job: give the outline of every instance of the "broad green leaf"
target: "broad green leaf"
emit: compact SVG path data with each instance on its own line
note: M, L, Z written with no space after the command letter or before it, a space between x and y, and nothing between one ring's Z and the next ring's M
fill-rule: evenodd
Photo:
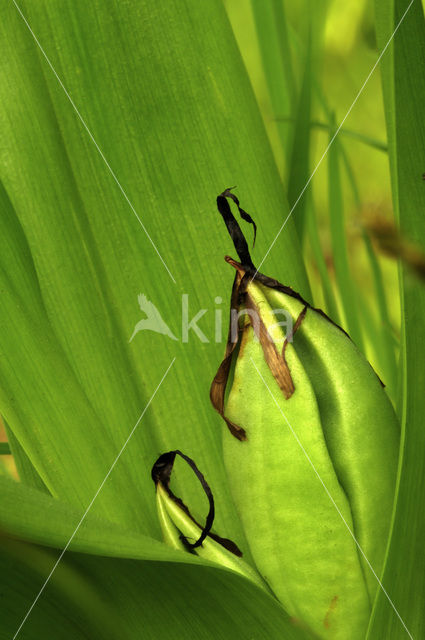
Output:
M87 495L96 491L93 480L100 484L113 460L112 442L108 453L106 435L95 445L81 447L72 452L80 436L83 442L89 424L91 429L102 431L100 421L86 397L47 319L29 250L24 236L4 191L0 191L2 206L0 245L4 265L0 272L3 308L0 323L5 355L0 372L0 396L3 414L10 428L18 424L24 425L20 443L52 493L58 495L62 487L81 508L88 506ZM109 515L113 519L127 511L127 517L133 512L132 506L123 501L117 505L110 503ZM50 446L50 457L41 457L42 447L45 438ZM61 467L55 459L53 452L57 455L61 447L64 454ZM103 470L93 464L97 455L103 458ZM58 424L62 429L58 437ZM105 488L107 496L109 489L108 484Z
M0 478L0 488L2 499L0 506L0 530L20 539L51 547L64 548L82 519L83 513L66 503L46 495L38 490L27 487L6 478ZM196 556L186 553L176 556L174 552L162 543L114 524L89 512L82 522L70 544L69 548L76 551L105 556L158 560L169 560L187 562L197 562ZM154 488L152 484L152 492L154 495Z
M72 566L68 559L59 565L52 580L38 600L25 623L21 626L25 616L55 563L56 550L40 548L1 536L0 557L1 588L0 609L1 622L0 638L6 640L17 637L23 640L47 637L53 637L65 640L69 638L88 638L113 640L118 629L116 613L111 605L95 586L78 568Z
M277 602L250 582L232 573L205 566L201 567L163 562L148 562L91 556L70 552L63 560L31 612L18 636L24 640L38 640L45 637L75 640L114 640L119 637L126 640L167 638L212 639L244 636L257 640L301 640L307 637L291 623ZM21 544L13 556L11 549L7 549L8 555L0 551L0 563L4 593L0 604L2 620L0 638L6 640L12 638L43 583L46 572L54 565L56 552L44 551Z
M144 637L199 637L203 638L230 637L245 628L252 638L301 639L304 635L296 630L279 604L262 589L235 573L216 566L194 555L174 550L158 542L88 514L30 615L20 634L22 638L58 637L62 638L139 638L142 629ZM2 591L8 595L0 599L2 626L0 638L12 637L57 559L59 551L47 547L64 548L80 519L77 510L36 490L0 478L2 501L0 505L0 529L12 535L44 545L43 549L3 538L0 556Z
M370 638L383 637L390 639L409 637L422 638L425 632L424 600L425 596L425 557L423 551L425 476L424 452L425 446L423 419L425 408L425 383L423 331L423 320L425 313L425 290L424 285L403 269L402 282L404 326L402 345L403 426L398 492L391 539L383 582L406 629L382 592L377 600L369 634ZM417 1L412 4L391 45L392 53L385 63L383 76L394 189L393 198L402 233L425 249L425 223L423 214L425 205L425 186L422 178L425 162L425 127L422 114L425 97L425 33L422 3ZM376 4L378 41L382 49L409 5L407 1L396 1Z
M226 307L232 278L221 258L231 247L214 207L216 194L235 183L243 206L255 217L260 230L254 259L260 262L287 212L280 181L255 100L222 5L216 0L205 4L189 0L131 3L42 2L17 3L122 188L117 184L13 2L1 5L1 109L0 175L5 191L3 206L7 211L2 234L11 251L0 258L7 285L2 286L3 313L0 409L25 452L53 495L85 509L158 385L173 357L177 359L96 501L93 511L140 532L160 536L148 472L160 452L179 447L195 459L217 496L217 530L245 548L243 534L227 490L221 455L221 423L208 404L209 386L224 346L214 340L214 306ZM308 287L294 230L289 223L263 268L308 296ZM179 341L146 330L129 342L135 326L144 315L137 304L139 292L152 301ZM203 344L191 330L188 344L181 341L182 293L189 295L189 320L201 309L209 309L198 324L210 342ZM205 508L197 486L178 469L179 495L199 514ZM148 230L172 277L144 232L135 212Z

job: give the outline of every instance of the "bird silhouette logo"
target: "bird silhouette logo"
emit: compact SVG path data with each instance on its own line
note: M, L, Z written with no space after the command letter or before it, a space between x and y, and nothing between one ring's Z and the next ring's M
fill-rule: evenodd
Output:
M144 294L138 294L138 300L139 306L142 312L146 314L146 318L142 319L135 325L133 333L129 340L129 344L133 340L137 333L141 331L148 330L165 335L166 335L173 340L177 340L177 337L172 332L168 326L162 318L160 313L154 304L150 301L147 298Z

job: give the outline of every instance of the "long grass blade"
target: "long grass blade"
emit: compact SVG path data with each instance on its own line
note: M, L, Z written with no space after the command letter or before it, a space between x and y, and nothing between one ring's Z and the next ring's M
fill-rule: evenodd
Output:
M334 264L338 291L341 298L347 329L356 345L362 350L363 342L358 313L358 305L355 287L350 270L345 229L344 202L342 191L340 167L340 147L339 142L336 138L328 153L328 181L329 203L329 215ZM331 133L331 139L335 132Z
M307 214L308 232L308 240L312 249L319 273L327 314L331 317L334 322L340 324L339 313L335 296L334 288L324 254L318 230L316 214L313 196L311 192L306 194L308 210Z
M251 3L260 50L264 74L266 79L272 107L275 116L280 113L292 113L295 81L291 55L287 34L287 25L284 5L281 1L278 9L276 1L251 0ZM287 149L287 124L278 122L278 131L282 149Z
M383 581L399 611L400 618L389 608L385 598L379 595L375 607L368 638L385 638L389 640L404 638L422 638L425 634L425 562L423 533L425 529L425 432L423 426L425 410L425 381L423 327L425 312L425 287L402 268L402 298L403 322L401 370L403 399L401 453L396 505L389 549ZM422 177L424 160L425 128L423 109L425 98L425 27L422 3L415 1L411 6L393 41L392 54L384 64L382 77L385 91L387 123L394 185L393 200L400 222L401 231L419 246L425 249L425 192ZM384 3L375 2L378 44L383 47L409 5L405 0Z
M312 31L314 27L312 19L309 25L309 30L306 50L305 61L300 90L296 103L296 114L293 132L291 136L292 144L289 159L287 192L290 211L297 204L294 214L295 223L300 239L304 237L304 232L307 202L305 197L298 199L309 178L310 168L310 149L311 143L309 122L311 118L312 104L312 94L311 90L313 69L313 52Z

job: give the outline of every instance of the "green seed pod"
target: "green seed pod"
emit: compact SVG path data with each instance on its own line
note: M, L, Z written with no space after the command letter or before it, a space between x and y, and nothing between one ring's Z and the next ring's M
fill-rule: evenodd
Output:
M242 559L242 553L233 541L223 538L211 532L214 516L214 500L209 486L191 458L177 450L160 455L152 470L152 477L155 484L158 516L165 543L175 549L193 553L236 572L251 580L264 590L269 591L266 584L261 578L257 571ZM209 500L210 508L204 528L192 517L188 509L179 498L175 496L169 487L171 473L176 455L180 455L192 468L199 479Z
M232 295L231 325L225 357L211 386L211 401L227 423L223 443L224 459L231 489L257 569L288 612L308 626L317 637L339 640L364 638L383 563L391 516L395 484L399 436L397 418L377 376L347 335L321 312L313 308L288 287L255 271L238 225L232 215L224 193L218 199L218 207L230 231L242 263L225 258L237 270ZM289 314L284 324L275 310ZM235 331L235 314L243 315Z

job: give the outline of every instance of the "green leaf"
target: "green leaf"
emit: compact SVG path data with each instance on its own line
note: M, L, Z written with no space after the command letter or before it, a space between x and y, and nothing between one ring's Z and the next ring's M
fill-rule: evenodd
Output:
M317 213L312 192L306 193L307 203L307 212L308 238L317 266L323 291L324 303L325 301L324 309L331 319L336 323L341 324L332 281L330 275L323 250L318 227Z
M403 427L397 500L392 533L383 583L408 631L381 591L378 597L368 637L402 638L407 637L422 638L425 632L425 618L423 604L425 596L425 562L423 549L425 478L425 436L423 427L425 375L424 367L423 320L425 312L425 286L402 268L402 283L404 326L402 344ZM391 45L391 55L385 62L383 76L394 188L393 197L402 233L425 249L425 222L423 214L425 203L425 186L421 176L424 169L425 127L422 114L425 97L425 28L421 2L413 2ZM382 49L409 5L406 1L397 1L384 4L376 2L378 41Z
M261 57L263 71L265 76L272 109L275 119L278 114L292 112L295 95L295 82L293 66L288 34L288 28L285 7L283 1L277 0L266 2L259 0L251 0L251 4ZM286 124L278 121L277 126L281 148L286 149L287 128Z
M347 244L345 230L344 202L342 186L340 161L341 155L339 141L335 139L328 152L328 158L329 176L328 181L330 226L336 278L344 312L347 330L357 346L362 349L363 342L358 313L355 287L350 272ZM335 136L336 124L334 120L334 126L330 133L330 141Z
M159 452L179 448L191 455L208 479L217 499L217 530L246 549L243 533L228 492L221 456L221 424L208 402L208 389L223 348L214 338L215 298L227 299L232 278L221 258L231 247L214 207L216 194L235 183L243 206L256 218L260 229L255 257L260 261L279 228L287 206L257 106L222 5L218 0L201 4L190 0L132 3L41 2L18 5L119 182L120 188L14 4L1 6L1 110L0 175L4 185L1 238L10 251L0 254L2 280L1 381L0 411L51 493L85 510L173 359L177 359L92 508L96 513L142 533L160 536L149 472ZM174 334L180 338L183 292L189 295L189 317L201 309L209 310L199 324L210 343L201 343L192 331L187 344L146 330L128 341L142 314L137 297L140 292L153 302ZM267 272L308 295L308 286L292 222L282 235L266 265ZM185 482L184 471L177 469L177 492L195 513L204 510L203 499L195 482ZM170 276L152 244L156 245L177 283ZM153 242L147 238L134 211L148 230Z
M312 107L312 98L311 91L313 68L313 47L311 30L315 27L310 19L304 69L301 86L298 98L289 164L288 189L288 200L291 210L294 209L294 218L299 237L303 239L305 222L306 198L304 192L305 187L310 177L310 146L311 142L310 135L310 123Z
M106 599L77 567L71 565L68 558L59 565L51 581L31 611L27 620L24 619L53 566L57 555L57 551L33 546L1 536L0 569L2 575L0 608L2 623L0 631L0 638L5 640L16 637L27 639L33 639L52 636L65 640L69 638L88 638L113 640L114 634L118 628L115 612Z
M139 638L141 628L145 638L172 636L209 638L238 636L238 629L248 629L251 638L303 639L303 633L295 629L278 603L262 589L234 572L220 568L194 555L174 550L152 539L133 533L88 514L36 604L22 630L22 638L58 637L63 638ZM81 518L77 510L40 492L0 478L1 501L0 506L0 529L14 536L63 549ZM0 638L12 637L56 562L60 552L3 538L0 556L3 596L1 600L2 626ZM190 616L186 614L190 602Z
M151 640L168 637L209 639L236 637L245 634L254 640L269 638L280 640L301 640L307 637L292 625L278 603L264 592L236 574L213 568L160 562L144 562L111 558L103 558L70 552L61 563L24 625L19 635L23 640L38 640L43 637L78 640L83 638L93 640L122 638L126 640L135 640L141 637ZM41 585L47 570L55 563L52 551L35 557L34 548L20 547L11 561L11 549L8 556L0 551L0 563L5 591L1 608L2 620L1 639L9 640L17 630Z
M311 128L310 124L313 107L313 88L320 64L322 39L327 10L327 0L317 1L307 0L306 5L308 17L305 50L303 58L303 65L301 86L296 100L295 117L295 123L292 135L290 150L288 185L288 199L290 207L294 212L295 224L300 238L304 238L307 201L305 192L306 188L310 188L311 175L310 160L312 142L311 137ZM275 114L279 117L279 111Z
M66 503L48 496L43 492L25 486L6 478L0 478L2 501L0 507L0 530L24 540L61 549L65 547L82 519L83 513ZM159 542L98 517L89 512L82 522L68 548L81 552L107 556L159 560L175 560L176 558L168 547ZM197 561L196 557L186 553L181 555L181 560L186 562ZM154 495L154 488L152 484L152 492Z

